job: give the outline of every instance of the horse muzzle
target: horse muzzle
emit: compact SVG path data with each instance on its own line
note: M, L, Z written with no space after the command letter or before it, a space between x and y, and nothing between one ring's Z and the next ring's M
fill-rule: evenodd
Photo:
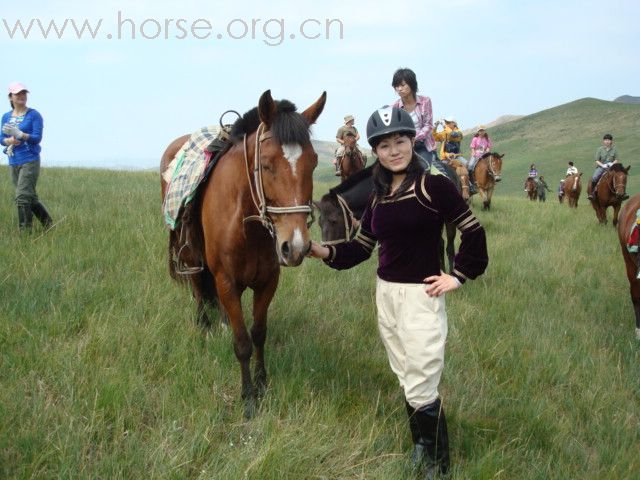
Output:
M279 260L281 266L287 266L294 267L300 265L309 251L311 246L308 231L302 232L299 228L295 228L289 238L282 240L277 236L277 247L276 247Z
M501 180L501 176L499 175L495 175L494 179L495 179L496 182L500 182Z

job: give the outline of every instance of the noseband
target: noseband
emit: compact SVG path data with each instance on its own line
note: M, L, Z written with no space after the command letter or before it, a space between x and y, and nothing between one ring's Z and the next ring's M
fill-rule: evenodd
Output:
M266 202L262 174L262 166L260 158L260 146L263 141L273 137L270 131L265 131L265 126L262 122L258 128L256 135L255 146L255 153L253 175L253 183L251 179L248 154L248 145L247 134L243 136L244 155L248 184L254 206L259 211L258 215L252 215L244 218L242 222L255 221L259 221L269 232L272 237L275 238L275 225L269 214L284 214L305 213L311 216L310 220L307 224L308 229L315 219L313 213L310 203L306 205L282 207L269 206Z
M495 179L495 178L497 175L493 166L493 155L489 155L487 160L488 166L488 170L490 175Z

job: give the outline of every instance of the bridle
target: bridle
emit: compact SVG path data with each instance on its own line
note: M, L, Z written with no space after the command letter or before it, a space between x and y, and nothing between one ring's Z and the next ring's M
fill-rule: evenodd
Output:
M607 182L608 185L610 190L613 194L617 196L620 195L620 196L624 195L625 189L625 184L622 185L623 189L622 193L618 193L618 185L616 185L616 178L617 176L614 171L607 171L606 173L610 174L612 178L612 182L611 183Z
M345 234L344 238L340 238L335 240L327 241L322 242L323 245L332 245L348 241L354 237L357 230L356 225L355 218L352 212L347 203L342 196L337 194L335 195L342 212L345 229Z
M275 238L275 225L269 214L284 214L305 213L311 217L307 225L308 229L315 220L311 206L311 202L305 205L282 207L278 207L267 205L264 189L262 174L262 164L260 158L260 146L262 142L272 137L271 131L265 129L265 124L261 123L258 128L256 135L255 146L255 153L253 175L253 183L251 179L248 152L248 143L247 134L245 133L243 138L244 154L247 178L252 200L259 215L251 215L244 218L242 222L255 221L260 222L269 232L272 237Z
M491 176L495 179L497 175L493 166L493 155L487 155L489 156L485 158L487 158L488 170Z

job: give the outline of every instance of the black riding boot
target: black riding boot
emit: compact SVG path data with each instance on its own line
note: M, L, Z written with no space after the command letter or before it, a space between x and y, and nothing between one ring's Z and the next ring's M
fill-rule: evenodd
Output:
M470 194L472 195L476 193L477 193L477 187L475 179L474 170L470 170L472 171L469 171Z
M414 442L414 450L412 456L413 466L424 469L425 479L430 480L435 479L439 475L444 476L448 474L449 468L449 451L447 427L444 411L441 405L441 400L437 398L435 402L419 410L413 409L408 403L406 404L412 438Z
M44 228L47 229L51 227L53 223L52 219L45 207L42 203L38 201L37 203L31 205L32 212L35 216L41 223Z
M33 215L32 210L30 205L17 205L18 210L19 228L21 232L31 232L32 228L32 223Z
M594 198L595 194L595 190L597 182L592 180L591 183L591 193L586 197L590 200Z

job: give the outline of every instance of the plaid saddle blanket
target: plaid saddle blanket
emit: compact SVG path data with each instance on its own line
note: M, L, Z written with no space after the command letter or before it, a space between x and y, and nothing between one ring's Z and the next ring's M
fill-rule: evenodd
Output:
M198 187L204 176L212 156L211 152L207 151L207 148L220 132L221 128L217 126L206 126L194 132L177 153L175 157L166 170L162 174L169 185L163 203L163 212L164 220L168 227L174 230L180 225L180 216L185 205L192 201Z

